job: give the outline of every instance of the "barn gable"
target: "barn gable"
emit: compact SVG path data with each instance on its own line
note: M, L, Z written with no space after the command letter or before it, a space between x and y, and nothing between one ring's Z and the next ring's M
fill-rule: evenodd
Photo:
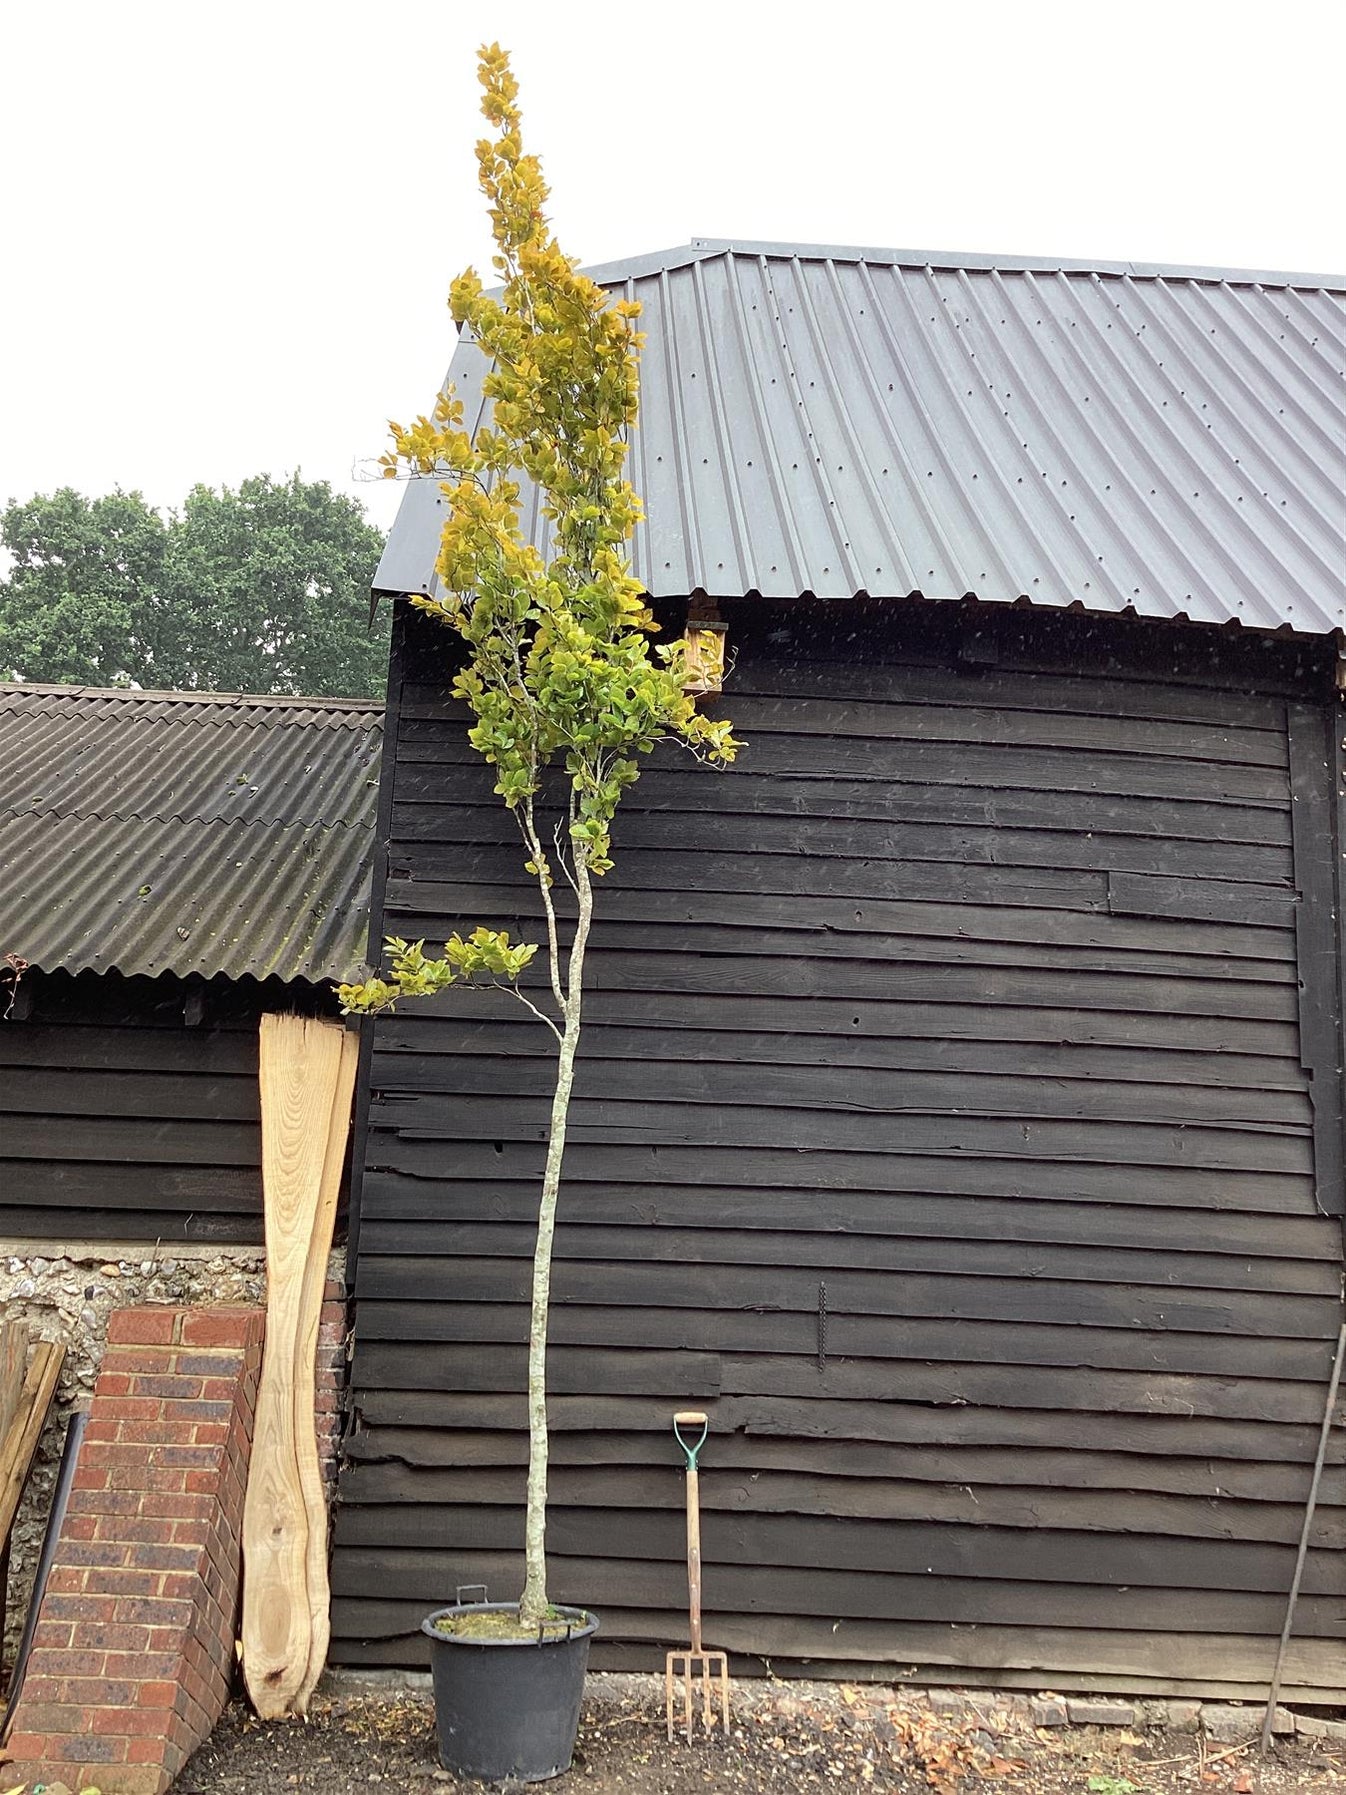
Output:
M735 654L722 706L748 747L723 775L659 755L624 807L590 956L588 1013L558 1232L552 1362L554 1594L602 1612L601 1662L648 1665L680 1634L683 1548L671 1412L691 1399L713 1416L704 1472L707 1638L749 1662L988 1684L1249 1696L1264 1694L1285 1609L1342 1309L1341 736L1335 678L1343 591L1327 367L1341 352L1282 338L1273 311L1333 315L1341 289L1206 272L1009 267L715 246L613 276L648 298L644 410L632 477L651 475L641 564L667 629L713 597ZM354 1421L334 1558L334 1657L345 1664L419 1663L418 1618L461 1582L511 1594L521 1557L527 1268L545 1123L546 1037L496 993L458 993L376 1023L358 1241ZM452 638L399 604L383 790L389 849L378 874L379 928L434 940L467 923L536 928L533 887L449 689ZM1290 1699L1336 1701L1341 1687L1342 1450L1332 1444L1284 1683ZM875 355L841 356L825 297L945 284L951 305L891 328L892 354L929 374L897 407ZM794 424L754 399L806 339L818 353L808 420L849 434L854 463L833 486L794 462ZM1013 290L1019 445L961 423L983 399L958 355L983 357L994 277ZM1248 545L1202 486L1246 438L1295 486L1262 480ZM431 483L412 485L380 579L397 591L423 590L436 533ZM1174 427L1126 372L1159 367L1146 318L1208 382ZM792 323L747 338L730 279L801 295ZM1060 295L1040 328L1086 334L1047 350L1017 309L1034 290ZM885 584L853 578L870 524ZM903 503L870 502L901 450ZM744 419L771 478L747 490ZM1125 350L1108 342L1107 293L1128 313ZM762 544L793 529L798 556L772 563ZM999 483L996 505L968 497L973 474ZM1215 307L1218 350L1187 333ZM813 502L836 514L833 567ZM1092 384L1062 388L1082 354Z

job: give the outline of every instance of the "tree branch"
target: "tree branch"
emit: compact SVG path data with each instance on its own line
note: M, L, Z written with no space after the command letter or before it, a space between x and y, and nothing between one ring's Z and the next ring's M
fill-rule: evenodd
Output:
M551 985L560 1013L565 1016L566 998L562 983L559 944L556 915L547 871L548 863L536 828L534 796L531 792L516 812L534 866L545 912Z
M562 1031L552 1019L526 996L515 984L503 984L498 981L491 981L494 988L511 994L552 1032L559 1044L563 1038Z

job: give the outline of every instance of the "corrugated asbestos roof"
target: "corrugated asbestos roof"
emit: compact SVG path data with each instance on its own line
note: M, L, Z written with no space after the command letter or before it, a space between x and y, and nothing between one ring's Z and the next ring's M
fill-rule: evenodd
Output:
M42 969L318 980L349 977L364 960L382 725L381 704L352 700L91 690L79 687L0 685L0 953L15 952Z
M654 595L963 596L1320 633L1346 624L1346 278L700 241L689 247L592 270L598 279L642 302L641 410L628 466L647 513L635 543L635 571ZM375 582L381 591L429 591L444 502L433 479L409 484ZM472 418L481 416L481 352L462 340L449 369Z

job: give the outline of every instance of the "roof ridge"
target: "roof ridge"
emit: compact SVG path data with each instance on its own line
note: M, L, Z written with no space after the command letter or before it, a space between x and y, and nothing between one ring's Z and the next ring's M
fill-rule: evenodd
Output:
M224 707L245 705L276 708L345 710L356 713L382 713L385 707L382 699L270 693L185 691L181 690L114 687L109 688L75 684L6 681L0 683L0 701L9 696L44 696L81 700L102 699L139 700Z
M689 243L586 267L584 273L603 284L650 275L722 256L738 255L818 262L839 261L917 268L1013 272L1063 272L1136 279L1186 281L1200 283L1281 287L1346 292L1346 275L1261 270L1193 265L1173 265L1135 261L798 243L732 238L693 237Z

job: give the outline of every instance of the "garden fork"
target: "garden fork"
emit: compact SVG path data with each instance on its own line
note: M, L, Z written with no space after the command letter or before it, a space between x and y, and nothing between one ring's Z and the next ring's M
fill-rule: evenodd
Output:
M693 1738L694 1692L698 1679L701 1687L704 1725L708 1733L721 1724L726 1738L729 1725L729 1689L727 1657L723 1651L704 1651L701 1634L701 1566L698 1456L708 1436L708 1416L701 1412L680 1412L674 1415L673 1432L686 1457L687 1544L690 1650L668 1652L665 1662L667 1736L671 1743L674 1736L675 1689L680 1679L683 1691L683 1711L687 1740ZM681 1427L701 1427L700 1437L692 1443L682 1435ZM720 1715L716 1716L712 1690L718 1682Z

